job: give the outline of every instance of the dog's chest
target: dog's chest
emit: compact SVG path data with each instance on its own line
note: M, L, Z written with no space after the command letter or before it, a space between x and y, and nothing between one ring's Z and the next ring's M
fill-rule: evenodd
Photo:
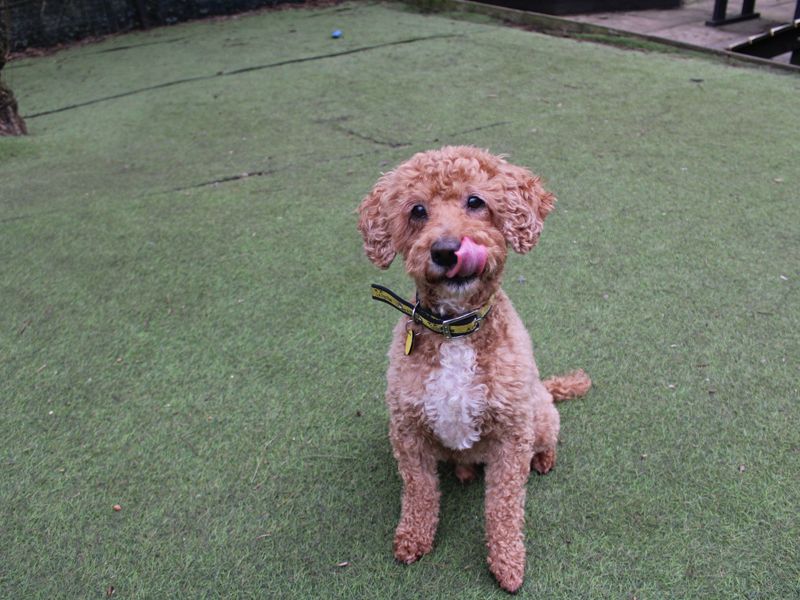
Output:
M480 421L486 407L487 387L477 381L477 363L475 350L466 338L446 340L440 347L440 366L430 372L425 381L424 412L430 427L443 445L454 450L467 450L480 439Z

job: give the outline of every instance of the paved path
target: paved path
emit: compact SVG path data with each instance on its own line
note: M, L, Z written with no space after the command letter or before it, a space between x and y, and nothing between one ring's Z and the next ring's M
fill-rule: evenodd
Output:
M744 41L750 36L765 32L772 27L789 22L793 18L796 0L757 0L755 9L760 14L759 18L719 27L709 27L704 24L712 16L714 0L684 0L683 6L677 9L598 13L571 16L570 19L697 45L717 49L727 49L732 45ZM741 12L741 0L728 0L728 17ZM788 62L788 53L774 59L783 62Z

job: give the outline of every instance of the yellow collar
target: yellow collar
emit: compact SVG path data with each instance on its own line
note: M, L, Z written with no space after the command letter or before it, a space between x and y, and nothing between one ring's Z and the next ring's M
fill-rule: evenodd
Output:
M458 337L468 335L479 330L482 322L488 315L491 310L493 297L481 308L447 319L437 317L421 307L419 301L415 305L403 299L387 288L376 284L372 284L372 298L387 303L410 317L414 323L418 323L429 330L442 335L447 338Z

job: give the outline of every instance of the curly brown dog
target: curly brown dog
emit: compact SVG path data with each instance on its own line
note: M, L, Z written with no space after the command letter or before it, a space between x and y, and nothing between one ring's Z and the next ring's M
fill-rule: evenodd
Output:
M359 226L368 258L381 268L388 268L396 254L403 256L406 271L416 284L416 299L408 303L381 286L373 286L373 296L406 313L396 327L389 353L387 401L390 414L390 439L403 483L401 514L394 541L394 555L400 562L411 563L431 551L438 521L439 501L437 462L454 462L456 475L463 483L476 478L475 465L485 464L485 513L489 568L503 589L514 593L522 585L525 565L523 533L525 486L531 467L544 475L554 466L560 418L553 401L584 395L592 383L583 371L540 381L529 336L505 293L500 288L508 246L523 254L537 243L545 217L554 208L555 197L543 189L537 176L481 149L470 147L448 147L418 154L381 178L359 207Z

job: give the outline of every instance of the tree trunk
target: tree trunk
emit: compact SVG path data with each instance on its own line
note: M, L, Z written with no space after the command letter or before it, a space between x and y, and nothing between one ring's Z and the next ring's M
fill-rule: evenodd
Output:
M9 48L10 22L10 12L8 4L5 0L0 0L0 8L2 12L0 16L0 136L7 135L23 135L27 133L25 122L19 114L17 102L11 89L2 80L2 70L6 61L6 54Z
M24 121L18 112L18 107L12 91L0 80L0 136L7 135L23 135L27 133L27 129Z

